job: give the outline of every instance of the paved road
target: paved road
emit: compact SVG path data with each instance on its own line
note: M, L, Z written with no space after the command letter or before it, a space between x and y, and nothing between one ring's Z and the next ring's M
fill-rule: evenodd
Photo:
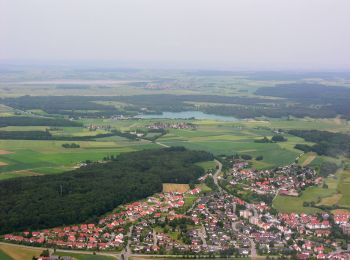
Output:
M126 246L120 253L119 255L118 253L118 259L121 260L126 259L124 260L130 259L128 258L132 256L130 248L131 238L131 234L133 227L133 225L131 225L128 232L126 236L128 237L128 241Z
M199 233L199 235L201 239L204 246L207 246L206 238L205 237L206 233L205 228L202 224L201 226L201 229Z
M166 148L167 148L171 147L167 145L159 142L157 142L155 143Z
M246 238L249 239L251 246L251 258L256 259L254 258L258 258L260 257L257 253L256 249L256 245L253 239L252 239L248 236L242 233L238 230L237 225L240 222L238 221L232 223L232 228L233 230L241 235Z
M155 229L153 229L153 245L156 246L157 246L157 237Z
M213 179L215 184L218 188L219 191L222 192L224 191L221 187L218 182L218 177L222 170L222 163L217 160L214 160L218 166L218 168L215 173L214 172Z

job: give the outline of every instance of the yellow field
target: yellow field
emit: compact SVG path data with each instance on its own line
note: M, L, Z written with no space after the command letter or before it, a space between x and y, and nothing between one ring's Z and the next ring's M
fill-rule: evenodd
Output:
M349 214L350 212L349 210L343 209L335 209L337 210L332 210L332 213L335 214Z
M1 150L0 148L0 155L2 155L11 154L12 152L5 150Z
M0 244L0 249L6 254L16 260L31 260L33 256L39 256L43 250L44 249L39 249L25 248L12 245L10 245Z
M319 204L320 205L332 206L333 205L338 203L342 197L342 194L335 194L329 197L322 198Z
M303 168L304 167L308 165L316 158L316 154L314 153L310 153L306 155L309 157L306 158L302 164Z
M4 166L9 165L7 163L3 162L0 161L0 166Z
M190 188L188 184L179 184L167 183L163 183L163 192L176 192L183 193L189 190Z

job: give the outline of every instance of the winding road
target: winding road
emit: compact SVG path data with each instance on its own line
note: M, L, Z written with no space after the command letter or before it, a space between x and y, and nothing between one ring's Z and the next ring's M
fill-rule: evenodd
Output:
M222 170L222 163L219 161L215 159L216 160L214 160L217 165L218 165L218 169L216 171L213 176L213 179L215 184L218 188L219 191L222 192L224 191L221 187L218 182L218 177Z

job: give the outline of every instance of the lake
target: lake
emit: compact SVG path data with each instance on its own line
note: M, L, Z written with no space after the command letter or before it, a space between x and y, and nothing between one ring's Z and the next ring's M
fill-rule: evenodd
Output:
M188 119L192 118L197 119L214 120L219 121L238 121L238 119L234 117L226 116L222 116L211 114L207 114L200 111L185 111L181 112L163 112L162 114L142 115L138 116L138 118L147 119Z

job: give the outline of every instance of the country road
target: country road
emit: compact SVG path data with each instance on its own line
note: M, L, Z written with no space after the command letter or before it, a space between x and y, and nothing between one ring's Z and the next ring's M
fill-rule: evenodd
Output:
M219 161L215 159L214 161L215 161L218 166L218 168L214 174L213 177L214 182L220 192L223 192L223 190L219 184L218 181L218 177L222 170L222 163Z

